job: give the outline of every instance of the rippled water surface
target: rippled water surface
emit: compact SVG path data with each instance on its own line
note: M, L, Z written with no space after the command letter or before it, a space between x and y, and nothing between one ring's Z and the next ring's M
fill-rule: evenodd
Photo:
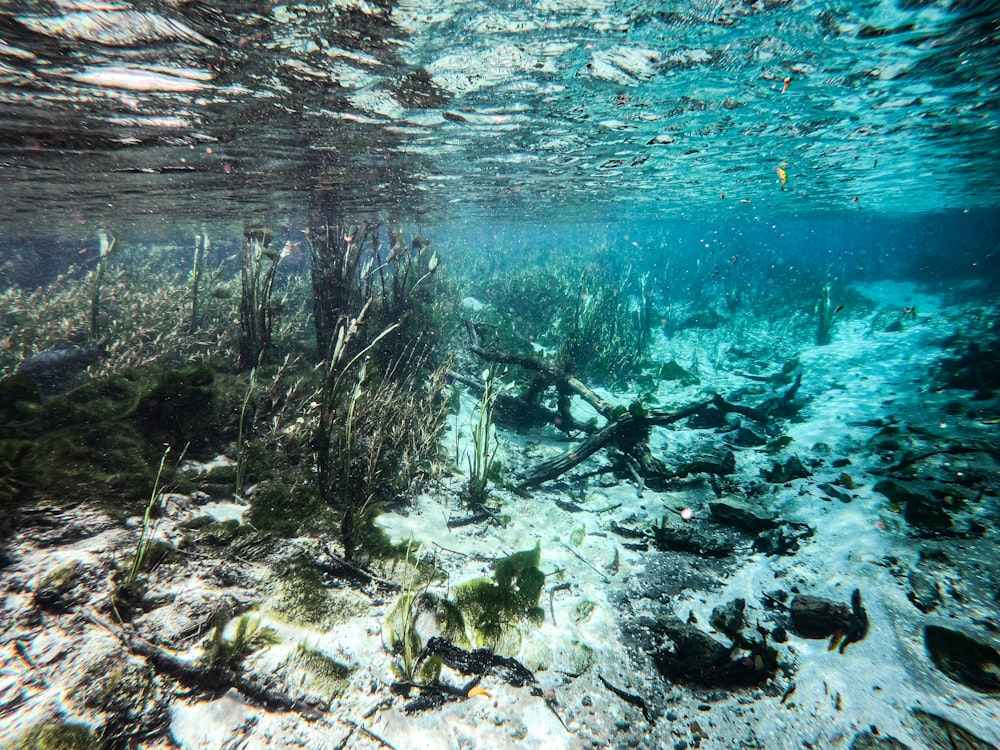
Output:
M954 0L757 0L670 2L583 0L442 2L435 0L298 2L79 2L75 0L0 0L0 171L5 225L24 228L39 222L68 235L100 225L266 220L289 215L379 209L397 216L476 216L602 219L609 217L788 215L857 210L920 212L988 207L995 204L1000 85L998 11L995 3Z

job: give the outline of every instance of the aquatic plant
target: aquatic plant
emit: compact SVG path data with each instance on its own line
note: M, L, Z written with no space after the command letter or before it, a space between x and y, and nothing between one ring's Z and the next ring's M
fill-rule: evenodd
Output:
M201 282L210 246L210 242L207 232L202 231L195 236L195 242L190 279L191 310L189 328L193 333L198 329L199 321L199 307L201 288Z
M239 354L237 369L240 373L256 366L264 361L268 349L272 342L272 335L275 313L272 298L274 283L279 264L287 255L287 245L278 251L271 249L272 231L266 228L250 228L245 231L246 241L244 245L241 278L241 296L239 309L240 325Z
M256 368L251 368L246 392L241 406L236 443L236 476L234 493L236 497L242 497L244 489L244 484L246 469L246 449L244 443L244 432L248 409L256 384Z
M103 750L105 744L101 739L88 725L81 722L51 719L38 724L29 729L10 745L11 750Z
M190 293L190 279L178 272L173 247L155 247L132 251L122 248L105 257L98 308L99 335L105 346L104 357L90 369L96 372L118 372L143 365L180 366L194 358L233 361L233 320L236 303L224 284L216 287L213 294L203 295L199 307L199 330L193 335L188 315L178 314L178 301ZM85 345L91 339L96 271L72 266L49 282L33 289L0 288L0 329L5 330L9 345L0 348L0 369L11 372L23 358L45 350ZM222 267L212 268L203 263L202 285L219 277Z
M232 670L238 669L249 655L261 647L279 642L276 632L271 627L261 626L260 618L244 615L239 618L232 638L225 638L224 633L226 625L224 614L216 616L214 628L205 648L202 659L203 663L211 669L222 668Z
M502 389L498 383L496 365L491 365L482 372L483 392L472 428L473 445L468 461L467 495L469 504L475 507L483 505L489 498L488 485L494 474L497 458L497 450L500 444L493 423L493 417L497 399Z
M168 456L171 450L171 446L167 445L164 450L149 499L143 517L143 523L133 556L133 560L122 584L122 588L127 590L132 587L143 568L149 551L154 527L152 516L154 509L158 509L158 500ZM181 463L188 447L184 447L176 464Z
M514 635L514 628L525 619L534 624L540 624L544 619L544 611L537 605L546 576L539 569L541 551L540 542L533 549L517 552L496 562L493 579L481 578L466 582L456 588L454 601L472 632L474 641L479 645L500 651L511 644L510 640Z
M99 332L99 316L102 284L109 258L115 247L115 238L103 231L99 233L100 245L98 261L93 276L94 285L91 302L91 318L90 335L91 341L97 341Z
M440 395L445 383L446 367L435 364L436 331L431 327L413 331L413 320L426 320L432 299L423 293L431 290L425 282L432 269L418 275L418 255L395 240L388 256L384 258L377 224L355 225L343 222L308 233L313 263L314 316L318 350L325 358L314 438L319 495L340 513L340 536L346 557L352 557L366 543L376 543L372 521L380 504L401 496L410 486L418 472L424 471L439 453L438 439L447 407ZM399 337L405 329L413 335Z
M390 646L399 657L400 661L393 665L397 678L405 682L414 682L419 657L423 649L423 644L417 629L418 599L427 593L430 583L430 577L421 585L417 567L411 564L411 555L413 543L412 537L407 543L405 561L409 574L404 583L402 594L388 615L386 620Z

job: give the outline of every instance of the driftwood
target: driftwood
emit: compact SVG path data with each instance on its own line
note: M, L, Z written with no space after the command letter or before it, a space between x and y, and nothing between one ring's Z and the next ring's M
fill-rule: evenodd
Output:
M645 425L660 426L672 423L688 417L713 403L711 399L671 412L653 411L643 417L627 413L590 436L575 448L537 466L528 478L519 485L517 489L526 489L543 483L559 476L579 464L598 451L610 445L619 443L625 438L645 429Z
M554 479L578 465L600 450L610 447L618 449L624 458L626 468L630 471L641 489L650 480L660 482L698 472L729 474L735 470L735 460L731 453L719 460L686 462L672 472L658 459L653 456L647 444L648 432L651 427L668 425L689 417L709 407L713 407L724 413L736 413L763 424L786 412L794 400L801 384L802 374L798 374L788 389L782 395L769 398L755 407L731 403L718 394L674 411L616 414L616 409L586 385L560 368L533 357L488 349L482 346L476 324L466 319L465 324L470 340L470 351L486 362L516 366L536 375L535 380L518 402L519 409L548 411L537 403L541 393L551 385L558 391L558 419L554 414L550 420L567 432L578 428L591 433L579 445L563 454L540 464L514 490L520 492ZM576 421L570 411L570 399L573 394L580 396L609 422L597 432ZM781 371L780 376L787 378L797 365L797 360L791 360ZM470 380L457 375L453 379L470 384Z
M528 393L524 394L523 400L529 404L550 386L554 386L558 394L558 424L565 432L585 428L574 419L569 410L569 399L574 394L579 396L599 413L607 419L611 419L614 407L592 389L571 374L544 361L533 357L502 352L485 348L481 344L476 326L472 321L465 320L466 329L470 338L470 351L485 361L497 364L517 366L537 376Z

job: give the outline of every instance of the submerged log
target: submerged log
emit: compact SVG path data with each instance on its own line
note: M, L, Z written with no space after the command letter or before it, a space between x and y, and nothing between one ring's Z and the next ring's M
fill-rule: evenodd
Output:
M521 490L536 486L555 478L576 466L598 451L610 445L617 443L627 436L644 429L648 426L662 426L682 420L711 404L713 400L705 400L672 412L655 411L643 416L627 413L590 436L575 448L557 457L544 462L536 467L529 477L517 487Z
M551 421L567 433L575 429L590 432L589 436L574 448L561 455L540 464L514 490L520 492L554 479L575 467L600 450L613 446L623 455L629 469L641 487L649 480L662 482L692 473L703 472L723 475L735 472L735 459L730 452L717 461L701 462L695 461L680 465L676 471L669 470L648 448L648 434L651 427L668 425L692 416L712 405L722 413L738 413L762 424L788 411L801 384L801 372L782 395L772 397L753 407L730 403L718 394L674 411L658 411L617 414L618 410L585 384L562 369L534 357L504 352L482 347L475 322L464 320L470 340L470 351L486 362L517 366L536 375L528 391L523 397L522 407L537 416L538 409L550 413L535 401L551 385L558 390L558 414L552 414ZM570 397L575 394L579 396L609 421L602 429L592 432L593 428L576 421L569 409ZM796 359L781 370L786 377L797 365ZM469 379L454 376L455 380L469 384Z

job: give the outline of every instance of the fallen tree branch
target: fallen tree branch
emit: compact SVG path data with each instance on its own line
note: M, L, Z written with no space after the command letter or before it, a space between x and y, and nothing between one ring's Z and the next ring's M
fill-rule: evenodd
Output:
M651 426L662 426L679 421L692 415L712 404L712 399L690 405L679 410L669 412L655 411L642 416L627 413L590 436L572 450L538 465L531 474L517 488L521 490L535 486L555 478L576 466L598 451L617 441L624 436L641 428L643 424Z

